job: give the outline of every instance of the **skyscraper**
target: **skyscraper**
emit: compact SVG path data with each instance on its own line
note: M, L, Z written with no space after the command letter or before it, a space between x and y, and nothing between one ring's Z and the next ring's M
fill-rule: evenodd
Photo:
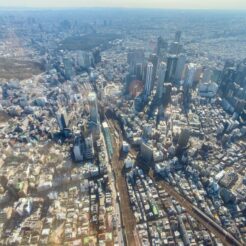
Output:
M173 82L174 80L175 73L177 65L177 63L178 59L176 55L172 55L167 58L167 70L165 80L167 82Z
M168 46L168 43L160 36L157 41L157 54L159 57L164 54L162 53L167 50Z
M184 54L180 54L182 55L179 55L176 68L175 74L174 78L175 76L175 81L178 82L182 79L182 76L184 71L186 60L186 56Z
M190 135L190 130L187 128L183 128L181 131L180 135L179 136L178 143L179 147L183 148L186 147L189 141Z
M179 42L178 43L180 42L182 32L181 31L177 31L175 34L175 42Z
M83 161L82 145L81 140L79 137L76 137L74 141L73 150L74 158L76 162Z
M169 49L169 53L174 55L178 55L182 50L182 46L183 47L180 43L176 42L172 42L170 45Z
M152 79L153 69L153 65L150 61L147 65L146 77L145 88L145 95L148 96L150 95L152 84Z
M237 72L236 76L235 81L241 85L242 87L246 88L246 58L244 61L237 65Z
M164 104L166 104L170 103L171 99L172 85L171 83L164 83L163 90L163 94L164 102L163 100Z
M158 56L154 53L150 55L150 61L153 65L152 80L152 87L153 87L156 77L157 70L158 60Z
M137 63L135 67L135 69L136 79L141 81L143 77L143 70L142 63Z
M61 131L64 131L65 128L68 128L69 123L69 119L67 115L67 113L65 109L66 108L61 108L63 109L60 109L56 115L56 117L59 127Z
M157 87L157 94L159 99L161 99L163 92L163 84L165 80L166 68L167 68L166 63L162 62L161 61L159 68L158 78Z
M88 98L90 110L90 120L96 124L100 123L99 122L98 106L97 103L97 97L95 92L91 92L90 94L89 92Z
M94 65L100 62L101 62L101 57L100 50L101 49L97 48L93 50L93 57Z
M236 76L236 68L234 67L225 67L223 71L222 80L222 84L227 84L225 83L229 84L235 82Z
M64 67L65 73L65 77L67 80L71 80L75 73L73 67L73 65L71 59L70 59L67 57L66 56L63 60Z
M137 63L143 63L145 57L144 54L144 50L140 49L134 49L136 50L131 50L127 55L127 62L129 65L129 71L130 73L134 73L134 70Z
M184 82L186 86L191 87L192 87L196 73L197 68L196 64L192 63L189 63L186 68L185 73L185 80Z
M212 72L211 79L213 81L219 84L220 84L222 75L223 69L222 67L214 67Z
M86 139L85 137L84 148L84 155L85 159L89 160L94 158L94 151L93 140L92 135L89 135Z
M205 68L203 72L202 82L205 83L210 81L211 79L212 74L212 70L209 68Z

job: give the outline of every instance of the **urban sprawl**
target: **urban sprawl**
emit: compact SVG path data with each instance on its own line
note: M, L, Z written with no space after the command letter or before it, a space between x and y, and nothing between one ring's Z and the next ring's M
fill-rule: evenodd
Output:
M65 245L69 246L104 245L169 245L189 246L202 245L246 245L246 48L245 17L239 19L220 14L214 19L207 13L179 13L173 14L117 10L111 15L103 10L95 10L90 14L74 10L49 12L30 11L26 14L5 12L1 13L0 22L1 31L0 38L0 245Z

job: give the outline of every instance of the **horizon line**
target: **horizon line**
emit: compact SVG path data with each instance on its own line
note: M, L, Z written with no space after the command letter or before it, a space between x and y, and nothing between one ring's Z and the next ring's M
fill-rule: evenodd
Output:
M237 11L242 12L246 11L246 8L178 8L166 7L168 8L162 7L138 7L128 6L130 7L124 6L118 6L120 7L112 6L65 6L61 7L57 6L36 6L38 7L30 6L1 6L0 4L0 11L3 10L64 10L69 9L69 10L90 9L104 9L125 10L157 10L161 11L162 10L191 11L225 11L230 12Z

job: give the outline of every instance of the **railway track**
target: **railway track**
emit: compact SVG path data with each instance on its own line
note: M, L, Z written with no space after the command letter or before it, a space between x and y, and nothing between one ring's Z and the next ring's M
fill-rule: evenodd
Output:
M236 246L241 246L246 245L238 240L231 234L224 229L190 202L181 195L172 187L168 183L163 180L159 181L156 181L158 185L160 185L169 195L174 197L187 211L194 218L208 230L215 235L221 240L224 245L229 246L235 245ZM137 222L133 221L134 216L132 212L130 207L128 194L127 192L127 188L124 176L122 174L123 162L119 159L120 144L123 140L122 134L119 130L120 128L114 120L110 120L110 127L112 131L117 131L119 137L117 140L114 136L114 147L118 146L117 147L115 152L116 156L113 167L116 173L116 180L119 188L120 195L122 194L121 200L123 200L121 205L123 216L123 221L125 226L129 228L126 229L126 234L128 245L135 245L134 234L133 232L135 228L136 223ZM150 172L149 176L153 179L156 180L154 177L153 172ZM137 154L134 150L132 154ZM130 227L128 223L132 223ZM125 214L126 216L125 221L124 218Z
M114 154L113 154L111 162L116 182L116 186L118 193L119 191L120 202L120 206L125 235L126 243L127 245L132 246L137 246L135 239L135 233L134 235L135 227L136 223L134 215L131 209L129 201L129 197L125 177L122 171L124 164L123 160L120 159L120 151L122 140L122 136L119 135L117 139L117 134L114 133L114 131L118 131L115 127L113 122L109 120L109 124L114 150Z
M187 211L187 212L199 222L207 229L221 240L224 245L229 246L235 245L236 246L241 246L246 245L239 241L231 234L224 229L199 209L196 207L189 201L183 197L172 187L167 183L164 181L157 181L158 185L166 191L169 195L174 197ZM154 179L153 174L150 174L150 177Z

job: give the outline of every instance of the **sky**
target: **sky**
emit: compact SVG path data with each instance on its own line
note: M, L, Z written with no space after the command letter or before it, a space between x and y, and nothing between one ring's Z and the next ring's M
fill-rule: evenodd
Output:
M246 0L0 0L0 7L27 7L40 8L38 7L47 8L63 8L68 7L72 8L77 7L112 7L135 8L154 8L191 9L241 9L239 10L246 9Z

